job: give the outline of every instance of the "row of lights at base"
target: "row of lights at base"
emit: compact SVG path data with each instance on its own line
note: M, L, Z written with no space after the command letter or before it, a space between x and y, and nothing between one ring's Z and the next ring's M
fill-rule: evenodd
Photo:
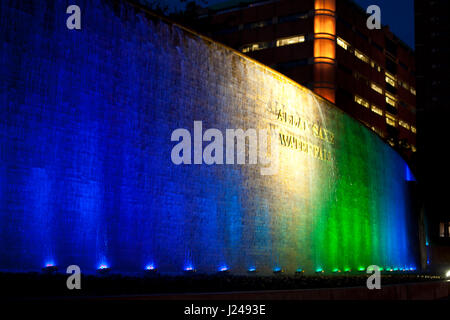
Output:
M381 267L380 266L379 271L392 272L396 272L400 271L403 272L416 271L416 268L410 267L412 268L393 268L389 267L385 268ZM333 273L350 272L352 272L352 269L348 268L345 268L343 271L339 269L336 268L332 270ZM356 270L359 272L363 272L367 270L367 269L363 267L360 267ZM316 273L319 273L324 272L323 270L319 268L320 269L316 269Z
M395 272L403 272L416 271L416 268L412 267L408 268L397 268L385 267L387 268L380 267L378 271ZM101 264L97 269L98 272L105 273L110 271L111 269L107 264ZM57 271L57 266L49 263L45 265L44 270L49 271ZM331 270L332 273L342 273L340 272L348 273L352 272L352 269L346 268L342 270L336 268ZM183 271L186 273L195 273L196 269L191 265L184 267ZM146 266L144 270L147 272L157 272L157 268L152 264ZM226 266L222 266L218 268L218 273L228 273L230 270L230 268ZM273 269L273 273L277 274L282 273L285 271L280 267L276 267ZM247 268L248 273L257 273L258 270L254 267ZM317 268L314 273L325 273L325 270L322 268ZM304 273L304 269L298 268L295 272L296 274L300 274ZM358 272L362 272L366 271L366 268L360 266L357 270Z

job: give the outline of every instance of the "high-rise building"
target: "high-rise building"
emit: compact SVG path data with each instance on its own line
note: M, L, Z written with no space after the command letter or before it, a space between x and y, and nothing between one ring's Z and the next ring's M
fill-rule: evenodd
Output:
M429 244L428 252L432 265L444 268L450 268L450 216L448 208L448 191L444 184L450 178L447 170L448 164L448 159L446 151L446 139L448 135L449 104L446 91L450 88L450 82L449 78L450 68L449 56L450 52L450 25L448 21L448 15L450 11L450 3L446 0L435 1L423 0L415 0L417 75L417 86L418 132L418 172L424 200L424 210L428 220Z
M369 127L395 148L414 166L416 149L416 106L415 63L414 52L385 26L378 30L369 30L366 24L368 16L363 9L351 1L345 0L309 0L303 1L287 0L245 1L241 0L225 2L200 11L194 27L203 33L273 68L314 91Z

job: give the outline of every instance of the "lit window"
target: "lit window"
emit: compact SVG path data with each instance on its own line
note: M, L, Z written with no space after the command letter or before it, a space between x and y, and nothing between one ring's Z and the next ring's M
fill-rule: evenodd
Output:
M410 125L406 122L402 120L399 120L399 125L408 130L410 130Z
M386 102L387 103L392 106L395 107L396 107L396 105L397 99L392 95L386 92L386 98L385 96Z
M373 82L371 82L371 87L372 89L380 94L383 94L383 89Z
M295 36L286 38L278 39L276 42L276 46L279 47L293 44L305 42L305 36L303 35L299 35L301 36Z
M371 60L370 63L372 68L376 69L378 72L381 72L381 68L380 65L378 65L375 61Z
M410 130L411 128L411 132L416 133L416 128L413 126L411 126Z
M259 22L251 23L250 26L251 29L264 27L270 24L270 22L268 21L261 21Z
M417 150L417 148L413 145L411 145L411 148L412 152L416 152Z
M416 91L415 88L411 87L410 88L410 92L414 95L416 95Z
M386 122L388 125L396 127L396 118L394 116L387 113L386 114Z
M374 126L372 126L371 129L380 136L384 138L384 133L379 129Z
M269 47L268 43L266 42L262 42L264 43L257 43L246 45L243 47L242 47L241 51L244 53L261 50Z
M353 72L355 73L353 74L355 78L355 79L360 80L366 83L368 83L368 81L366 77L365 77L361 74L357 72Z
M349 43L344 40L341 38L337 37L337 43L338 45L346 50L348 50L349 46L350 47Z
M369 102L362 98L358 96L355 96L355 102L367 108L370 108L370 106Z
M370 59L365 55L361 52L355 49L355 52L354 53L356 57L366 63L369 63L370 61Z
M371 110L375 113L382 116L383 114L383 110L379 108L374 105L373 104Z
M439 236L441 237L445 237L445 225L442 221L440 224L439 232Z
M396 79L397 80L395 76L387 72L385 74L386 78L385 76L385 81L392 86L394 87L398 86L397 85Z
M404 89L409 90L410 87L409 86L406 82L402 82L402 85Z

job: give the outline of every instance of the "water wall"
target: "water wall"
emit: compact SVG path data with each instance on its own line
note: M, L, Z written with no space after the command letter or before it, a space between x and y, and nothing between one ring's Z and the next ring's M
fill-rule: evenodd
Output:
M47 265L66 266L76 264L85 272L93 272L101 266L120 272L139 272L150 266L167 273L180 273L189 268L210 274L225 268L238 275L253 268L264 275L280 268L291 274L300 269L307 273L357 270L375 264L387 269L409 269L415 266L407 183L408 169L402 158L365 127L310 91L266 67L217 43L162 21L125 1L91 0L72 1L81 8L81 30L69 30L66 25L68 3L64 1L26 0L1 0L0 9L0 271L37 271ZM267 151L277 165L274 174L261 174L268 164L251 164L249 154L243 164L210 164L194 164L194 147L206 148L211 142L195 142L195 121L201 122L203 132L212 127L223 133L224 141L227 129L254 129L261 137L264 129L267 133ZM180 127L191 133L192 164L175 164L170 156L180 141L171 141L172 133ZM220 149L213 154L220 159Z

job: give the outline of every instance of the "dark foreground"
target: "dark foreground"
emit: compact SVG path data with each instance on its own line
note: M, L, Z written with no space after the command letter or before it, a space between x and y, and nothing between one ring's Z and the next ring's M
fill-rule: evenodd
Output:
M434 275L404 274L382 274L380 290L369 290L366 286L368 275L304 276L288 276L281 274L265 277L254 275L245 276L192 274L184 276L166 276L157 274L136 276L126 276L114 274L92 275L81 276L81 290L69 290L66 285L68 275L61 273L30 273L24 274L0 273L0 306L13 311L16 316L23 313L34 317L42 312L46 319L51 315L59 318L67 314L78 318L99 316L105 319L110 314L116 318L120 315L127 319L144 317L150 319L249 319L269 320L310 318L302 315L313 315L317 319L342 317L346 319L358 319L369 314L376 318L386 317L404 319L414 317L424 310L432 310L437 313L447 312L450 293L450 280Z
M39 273L0 273L0 289L3 300L16 299L60 297L96 298L117 296L141 299L145 297L153 299L176 299L185 297L187 299L207 299L212 297L228 299L257 299L266 295L267 299L276 299L274 292L280 291L289 292L285 297L294 299L302 297L297 292L315 289L329 289L331 290L314 290L323 294L317 296L318 299L328 299L330 292L339 292L331 289L346 289L359 288L361 292L372 291L367 289L366 284L369 275L363 274L359 275L311 276L300 275L296 276L288 276L283 274L270 276L263 276L251 275L247 276L194 274L182 276L169 276L157 274L134 276L125 276L117 274L81 275L81 290L68 290L66 283L69 275L57 272L47 273ZM446 282L441 276L420 274L382 274L381 279L382 288L405 284L429 283ZM252 292L246 295L242 292ZM420 291L426 290L424 286Z

